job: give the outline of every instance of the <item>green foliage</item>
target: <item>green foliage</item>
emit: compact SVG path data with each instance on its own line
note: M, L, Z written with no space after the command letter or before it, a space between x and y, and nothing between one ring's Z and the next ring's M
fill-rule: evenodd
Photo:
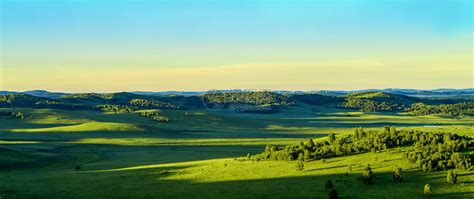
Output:
M453 184L457 183L457 173L455 171L451 170L450 169L447 173L447 182L451 184Z
M360 128L356 129L350 134L341 135L336 139L335 134L329 134L328 139L320 139L316 141L310 140L304 143L289 145L282 147L275 147L270 151L266 150L265 152L252 156L253 159L262 160L296 160L303 161L324 159L363 152L378 152L392 148L397 148L403 146L413 146L411 150L405 152L405 156L411 163L416 164L425 171L445 170L454 168L464 170L471 170L474 168L472 164L472 157L467 154L461 154L461 152L466 150L473 145L470 137L447 133L424 132L416 130L408 130L398 131L393 127L385 127L380 131L376 132L366 132Z
M140 112L140 116L150 118L154 120L154 121L161 122L169 122L169 118L166 117L161 115L160 116L161 112L160 110L155 110L151 111L144 111Z
M26 116L25 115L23 112L12 112L4 111L0 111L0 116L6 116L13 119L25 119Z
M0 95L0 107L35 107L33 106L37 103L36 102L44 101L48 100L46 98L42 98L25 94L7 94L5 95Z
M399 183L403 182L403 179L402 168L398 167L395 170L394 168L393 174L393 178L394 182L398 182Z
M97 107L95 108L105 112L112 112L116 114L119 113L129 113L134 111L129 107L124 105L118 105L104 104L102 105L95 106Z
M424 187L424 194L429 196L429 195L433 194L432 193L431 185L430 184L426 184Z
M336 135L333 133L329 133L328 136L328 141L332 143L336 140Z
M474 145L470 137L460 136L449 133L420 133L415 135L414 149L405 153L406 158L412 163L417 163L423 171L432 171L452 169L472 170L473 168L471 155L460 153L465 150Z
M232 92L218 93L206 94L202 97L204 102L210 104L222 104L226 109L229 105L234 104L239 104L262 105L274 105L276 106L291 105L295 104L288 97L268 91L258 91L254 92Z
M453 104L431 105L426 105L422 103L420 103L412 104L410 108L406 110L416 115L438 115L455 116L474 115L474 102L464 102L462 103Z
M132 105L141 107L146 108L150 108L169 109L179 109L179 106L176 105L171 103L162 102L154 100L140 99L133 99L129 101L130 105Z
M304 169L304 163L302 161L298 161L296 167L297 170L299 171L303 171Z
M386 93L380 92L364 92L360 93L350 94L346 96L346 101L338 107L345 108L354 109L358 109L361 111L367 112L388 111L400 111L410 104L421 101L420 99L406 96Z
M89 106L82 104L77 104L64 102L41 97L38 97L26 94L8 94L4 95L0 95L0 107L21 107L44 108L56 109L75 110L92 110L93 108Z
M363 99L357 98L354 99L350 98L339 107L351 109L359 109L360 111L367 112L388 111L403 110L405 106L401 104L390 102L379 102L367 99Z

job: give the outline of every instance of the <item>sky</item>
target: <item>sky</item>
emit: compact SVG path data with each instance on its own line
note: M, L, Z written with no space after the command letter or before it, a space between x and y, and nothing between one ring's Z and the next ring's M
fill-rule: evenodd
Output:
M473 49L473 2L469 0L315 0L311 1L295 0L123 0L0 0L0 90L11 90L20 91L42 89L53 91L82 92L151 91L177 90L186 91L196 90L223 89L346 90L377 88L408 88L423 89L446 88L474 88Z

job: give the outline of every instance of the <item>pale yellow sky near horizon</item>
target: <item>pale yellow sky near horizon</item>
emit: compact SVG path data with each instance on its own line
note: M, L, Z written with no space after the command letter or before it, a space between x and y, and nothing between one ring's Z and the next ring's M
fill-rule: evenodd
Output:
M120 69L109 70L100 68L47 68L40 72L49 75L43 76L35 70L23 71L12 68L3 68L1 90L13 90L20 91L42 89L52 91L75 92L102 92L135 91L191 90L228 89L317 90L350 90L374 88L412 88L417 89L454 88L473 88L473 77L472 58L467 56L448 56L406 57L402 59L389 58L383 59L355 59L340 61L303 62L285 63L255 63L208 67L170 68L152 69L154 68ZM10 74L21 74L22 78L18 78L18 75L8 75ZM31 82L35 82L35 86L31 86Z

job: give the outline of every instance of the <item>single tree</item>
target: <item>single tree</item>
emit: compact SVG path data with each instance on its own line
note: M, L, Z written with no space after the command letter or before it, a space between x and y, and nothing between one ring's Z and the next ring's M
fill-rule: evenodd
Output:
M431 195L432 194L432 190L430 184L426 184L424 187L424 194L427 195Z
M325 183L325 189L328 190L332 189L333 188L333 184L331 180L327 180Z
M298 161L297 165L296 166L297 170L302 171L304 170L304 163L302 161Z
M363 183L366 184L372 184L373 182L374 177L373 172L372 173L369 163L365 169L365 170L362 174Z
M451 170L447 172L447 179L448 183L453 184L457 183L457 173L455 171Z
M394 170L393 175L393 180L396 182L401 183L403 180L402 168L398 167Z
M334 189L330 189L328 192L328 198L331 199L338 199L338 195L336 190Z

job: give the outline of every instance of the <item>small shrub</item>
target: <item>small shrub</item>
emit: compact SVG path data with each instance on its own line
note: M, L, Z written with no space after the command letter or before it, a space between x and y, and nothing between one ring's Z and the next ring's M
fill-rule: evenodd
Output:
M431 195L432 193L431 185L430 184L426 184L424 187L424 194L427 195Z
M447 182L451 184L453 184L457 183L457 173L455 171L451 170L447 172Z
M327 180L325 183L325 189L328 190L332 189L333 188L333 184L331 180Z
M338 195L336 190L334 189L330 189L328 192L328 198L331 199L338 199Z
M302 171L304 170L304 163L302 161L298 161L297 165L296 166L297 170Z
M398 182L399 183L403 182L403 179L402 168L398 167L394 170L393 174L393 178L394 182Z

